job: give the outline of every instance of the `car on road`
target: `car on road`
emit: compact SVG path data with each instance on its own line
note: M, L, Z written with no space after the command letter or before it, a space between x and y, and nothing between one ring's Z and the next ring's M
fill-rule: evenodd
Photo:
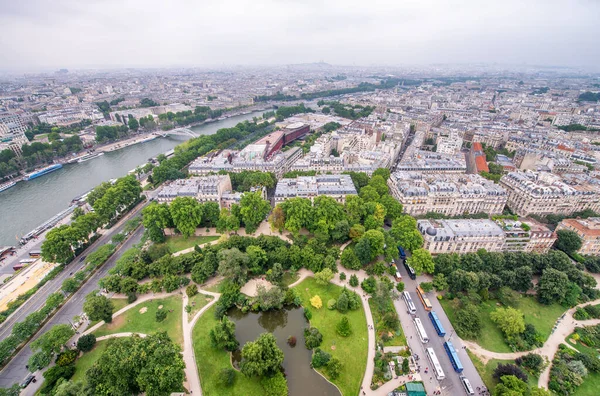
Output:
M79 259L79 262L83 262L87 256L85 255L83 256Z
M24 381L20 384L21 388L26 388L32 381L35 382L35 376L32 374L31 374L27 376Z

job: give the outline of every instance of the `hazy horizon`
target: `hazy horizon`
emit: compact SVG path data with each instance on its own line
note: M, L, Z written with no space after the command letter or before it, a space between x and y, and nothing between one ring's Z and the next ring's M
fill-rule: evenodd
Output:
M84 2L65 0L58 3L36 0L13 1L0 0L0 43L3 49L0 69L8 71L36 71L62 68L87 69L266 66L312 63L321 61L338 66L375 66L394 67L442 64L490 64L524 66L553 66L599 70L600 49L595 39L600 36L597 20L600 15L600 2L590 0L560 1L556 0L520 2L510 0L488 4L469 0L454 4L438 0L422 1L376 1L372 2L296 0L281 1L269 0L227 0L204 4L183 0L176 0L166 3L154 0L91 0Z

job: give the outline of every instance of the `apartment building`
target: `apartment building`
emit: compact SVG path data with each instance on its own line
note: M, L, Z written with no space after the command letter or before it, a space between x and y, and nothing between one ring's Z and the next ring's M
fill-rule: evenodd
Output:
M491 215L502 213L507 200L507 192L500 186L476 174L463 174L429 173L397 171L390 176L388 183L391 193L403 206L405 212L414 216L422 215L431 212L439 213L449 216L456 216L483 212Z
M456 220L417 220L417 227L424 240L424 248L433 254L452 253L472 253L482 249L492 252L528 252L545 253L551 248L556 239L556 234L544 226L532 220L526 219L528 221L499 220L495 222L488 219L460 219Z
M600 181L582 174L567 174L560 176L543 172L524 171L526 172L510 172L501 178L499 184L508 191L508 205L512 211L520 216L558 214L568 215L585 209L600 210Z
M231 181L229 175L210 175L212 176L193 177L186 179L179 179L171 182L164 186L157 196L158 202L172 202L175 198L182 197L190 197L196 199L199 203L212 202L218 202L221 206L221 199L224 193L232 190Z
M310 199L312 201L315 197L323 195L331 197L340 203L344 203L347 195L356 195L357 191L349 175L321 175L319 176L301 176L294 178L279 180L276 187L274 198L275 204L281 203L287 199L297 197Z
M452 253L458 253L462 254L466 253L475 252L480 249L485 249L491 252L502 251L505 237L503 231L498 224L491 220L478 220L469 219L465 220L417 220L417 227L424 240L424 248L433 254Z
M556 229L557 231L562 230L570 230L576 232L582 240L582 246L578 251L579 254L586 255L600 255L600 218L594 217L595 218L581 219L566 219L559 223Z
M29 142L25 135L25 131L28 129L23 118L19 114L5 113L0 113L0 151L7 149L12 150L16 155L20 156L22 153L21 146Z

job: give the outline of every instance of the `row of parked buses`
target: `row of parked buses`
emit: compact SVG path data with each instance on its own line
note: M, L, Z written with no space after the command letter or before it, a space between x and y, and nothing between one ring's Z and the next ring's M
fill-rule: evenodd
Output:
M438 336L443 337L447 334L436 313L432 310L432 306L421 287L417 287L416 291L426 311L428 311L428 315ZM463 373L463 367L457 352L454 347L451 341L445 341L443 345L453 368L459 374ZM434 374L439 381L445 378L445 374L441 366L433 348L428 347L426 350L427 357L433 369ZM414 317L413 321L418 337L423 344L427 344L430 340L426 331L420 318ZM401 293L409 314L416 315L417 311L409 292L405 291ZM460 380L467 394L474 395L474 391L468 379L462 374Z

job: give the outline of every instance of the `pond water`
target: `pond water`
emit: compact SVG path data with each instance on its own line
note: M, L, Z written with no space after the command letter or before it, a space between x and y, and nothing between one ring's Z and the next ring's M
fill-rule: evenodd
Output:
M228 316L236 325L236 337L242 347L246 342L255 340L261 334L265 332L272 333L277 339L277 343L284 353L284 360L283 365L288 384L290 396L340 396L340 392L336 388L310 367L312 352L305 347L304 342L303 329L309 325L304 317L302 308L290 308L257 313L243 313L238 309L233 309L228 312ZM287 343L288 336L294 336L297 340L296 346L292 348ZM236 366L240 358L240 352L235 352L233 361Z

